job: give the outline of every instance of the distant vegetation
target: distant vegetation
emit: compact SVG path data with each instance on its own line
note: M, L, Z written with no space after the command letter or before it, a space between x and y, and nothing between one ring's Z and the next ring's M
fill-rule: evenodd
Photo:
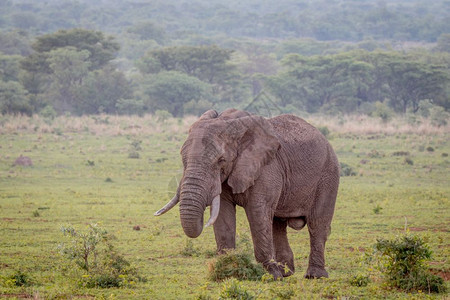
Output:
M120 114L141 114L165 111L174 116L197 115L209 108L239 107L256 111L269 102L279 112L319 112L328 114L357 113L375 115L387 121L393 113L432 114L439 119L447 119L450 106L450 5L448 1L403 0L393 1L303 1L285 0L276 2L251 0L241 1L142 1L44 1L0 0L0 113L5 114Z

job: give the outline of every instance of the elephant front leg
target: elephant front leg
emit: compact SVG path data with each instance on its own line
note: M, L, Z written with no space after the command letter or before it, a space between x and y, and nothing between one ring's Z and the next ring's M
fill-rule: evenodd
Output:
M215 238L217 246L217 253L222 254L228 249L234 249L236 245L235 238L236 240L236 209L235 204L230 201L225 198L227 197L222 197L221 200L219 215L214 225Z
M273 230L272 226L273 216L266 206L260 204L259 206L255 205L250 205L245 208L251 231L254 248L254 252L256 260L263 265L266 270L277 279L282 278L283 274L279 265L276 260L273 242Z

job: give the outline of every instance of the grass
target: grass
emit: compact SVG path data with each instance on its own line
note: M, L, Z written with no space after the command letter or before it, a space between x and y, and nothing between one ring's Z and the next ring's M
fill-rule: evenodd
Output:
M215 246L212 228L206 229L200 237L189 243L181 228L177 208L158 219L152 214L169 200L174 191L174 183L182 170L179 152L193 118L167 120L163 123L151 116L137 117L108 116L90 117L59 117L52 121L37 117L0 117L0 296L12 296L17 298L34 297L38 299L79 298L148 299L194 299L200 296L217 300L225 283L208 281L208 269ZM293 299L350 298L387 298L444 299L448 294L406 293L383 286L380 273L370 272L370 281L361 287L350 283L355 275L366 276L368 271L361 263L363 255L370 250L379 238L389 239L407 230L422 237L429 245L434 258L428 266L434 273L448 278L450 270L450 233L450 201L449 173L450 127L433 127L424 121L416 128L400 118L384 124L374 119L310 117L309 121L330 131L328 136L340 160L355 172L355 176L342 177L331 235L327 244L326 258L330 279L303 280L309 251L307 230L297 231L289 229L289 238L295 255L296 273L282 282L258 281L241 281L240 287L260 299L273 299L277 294L295 295ZM106 289L80 287L68 260L58 253L58 244L64 239L59 228L69 224L78 228L84 228L96 222L115 236L114 247L147 279L132 286ZM244 211L238 208L238 241L247 240L250 234ZM14 166L14 160L21 155L29 157L34 166ZM17 285L11 280L19 273L29 284ZM195 255L185 256L187 246L195 251ZM130 150L139 153L139 158L129 158ZM413 164L405 162L406 156Z

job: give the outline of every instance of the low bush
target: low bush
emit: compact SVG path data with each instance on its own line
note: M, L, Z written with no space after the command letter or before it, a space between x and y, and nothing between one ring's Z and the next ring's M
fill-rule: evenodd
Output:
M350 284L353 286L362 287L367 286L370 282L371 281L368 275L365 275L360 274L353 276L350 280Z
M60 253L72 264L73 262L83 274L79 281L80 285L90 288L103 288L131 286L138 281L144 281L144 279L138 275L137 271L121 254L116 251L111 243L112 236L107 233L107 231L96 224L90 224L86 232L82 232L75 230L72 226L62 227L62 231L68 242L59 244Z
M225 299L230 299L251 300L256 299L256 296L255 296L244 288L242 284L236 279L235 278L231 278L224 282L219 297L220 300Z
M213 261L209 263L209 276L210 280L215 281L221 281L232 277L241 280L260 280L263 275L264 275L265 271L261 265L254 262L251 254L233 250L231 250L227 253L219 256Z
M356 176L357 174L350 165L349 165L345 163L340 163L340 175L341 177L350 176Z
M426 244L420 237L407 234L392 240L379 239L375 245L375 256L377 268L384 274L386 283L390 286L406 291L412 291L445 292L445 287L444 282L442 278L429 272L426 267L425 262L431 258L432 252Z

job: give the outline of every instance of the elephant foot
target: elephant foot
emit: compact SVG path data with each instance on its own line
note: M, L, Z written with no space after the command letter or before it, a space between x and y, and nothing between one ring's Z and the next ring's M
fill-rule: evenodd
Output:
M317 267L308 267L308 269L304 277L308 279L324 278L328 278L328 272L322 267L323 268Z
M282 280L283 278L283 273L280 268L278 264L276 263L272 263L266 266L265 265L266 270L274 277L274 280Z
M279 263L278 262L278 267L283 277L288 277L294 274L295 270L296 269L292 267L287 264Z

